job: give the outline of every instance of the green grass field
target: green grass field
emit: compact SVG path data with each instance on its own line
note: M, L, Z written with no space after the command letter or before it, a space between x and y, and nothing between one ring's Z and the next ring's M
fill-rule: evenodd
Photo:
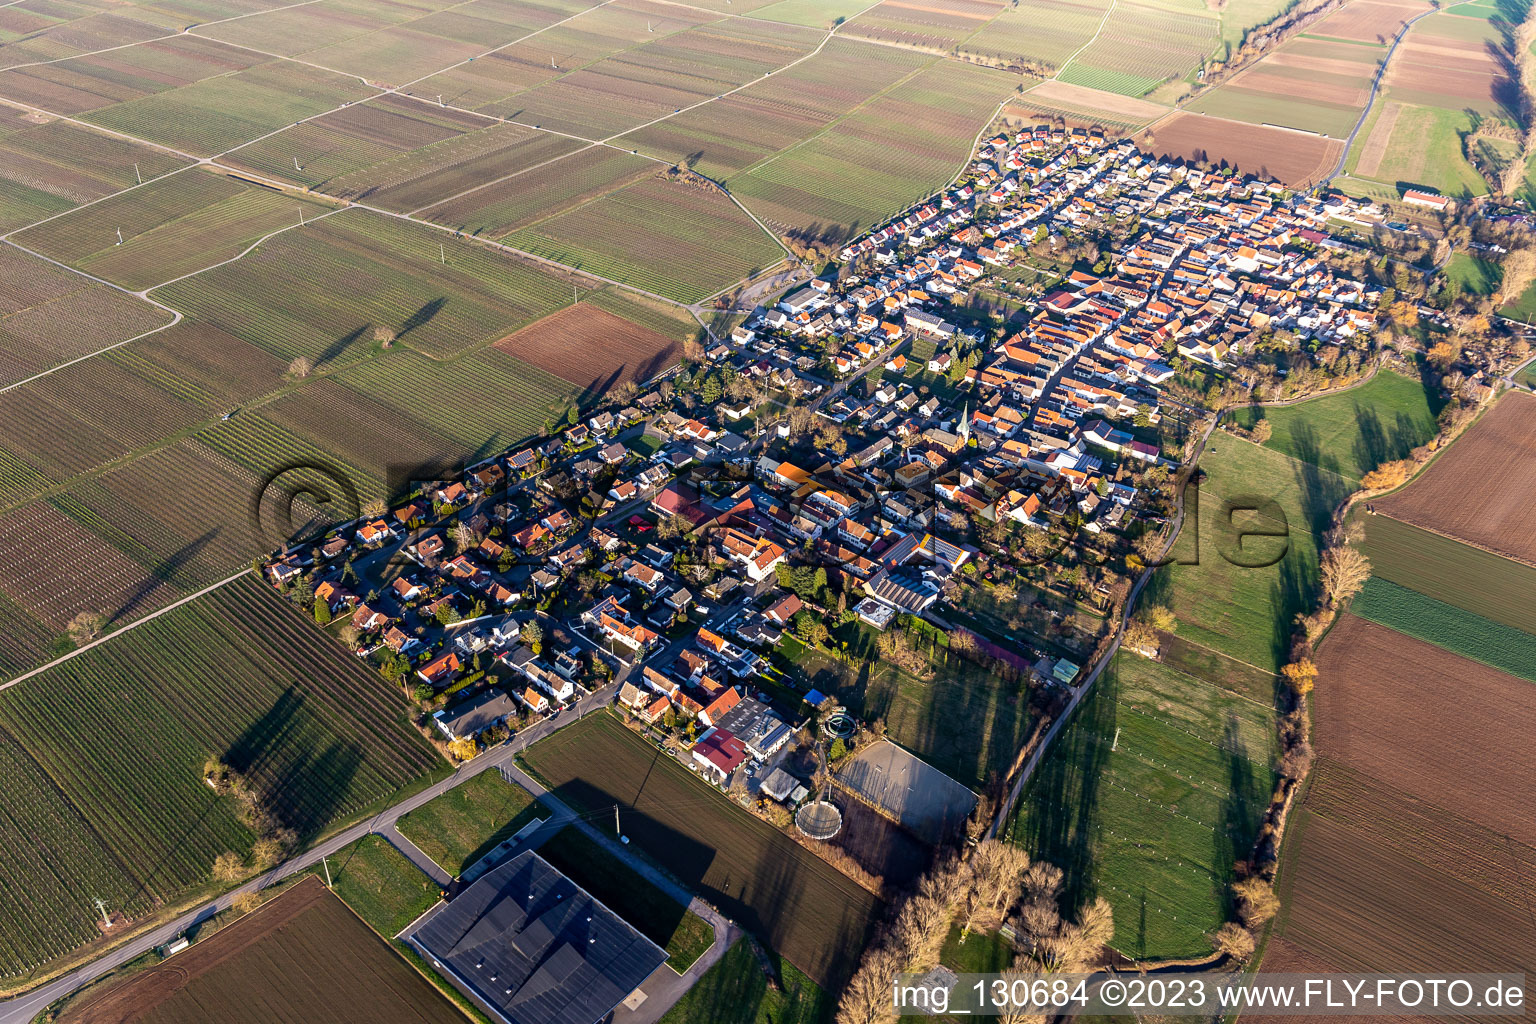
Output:
M469 780L405 815L398 822L399 831L451 875L457 876L480 856L510 837L534 818L548 818L550 811L538 804L526 790L507 781L497 771L483 771Z
M773 827L745 811L621 723L614 715L592 715L529 748L523 757L559 799L585 813L620 805L624 832L641 851L826 988L839 984L851 971L875 918L883 911L879 900Z
M0 694L0 772L6 780L7 815L0 827L0 879L27 879L27 897L0 903L0 976L17 975L97 935L94 908L79 895L87 890L132 917L205 888L214 858L225 851L247 854L255 837L237 818L233 800L217 796L200 777L205 759L215 755L246 775L279 822L308 838L417 782L442 763L425 741L400 725L401 698L262 582L250 575Z
M328 857L329 870L334 890L355 912L384 937L392 938L439 900L438 886L380 835L371 834ZM311 873L325 879L325 866L316 866Z
M1207 476L1199 491L1198 531L1187 524L1171 554L1176 560L1198 559L1198 564L1173 564L1158 570L1141 600L1168 604L1178 617L1177 635L1265 673L1274 674L1287 659L1291 622L1296 612L1307 610L1316 577L1318 539L1335 505L1353 489L1354 483L1336 473L1220 432L1213 435L1200 464ZM1247 536L1239 542L1237 532L1258 530L1283 537Z
M830 1024L836 1008L836 1000L786 960L780 963L780 985L771 988L748 938L741 938L661 1019L661 1024Z
M1129 956L1154 958L1198 955L1210 949L1206 934L1228 918L1227 891L1234 863L1248 855L1273 786L1274 733L1271 708L1162 665L1121 653L1101 677L1094 690L1029 782L1008 833L1010 839L1065 870L1075 899L1107 898L1115 909L1116 933L1112 946Z
M1334 395L1324 396L1291 406L1240 409L1233 414L1234 423L1248 430L1260 419L1269 420L1273 434L1264 446L1355 482L1365 473L1384 462L1405 458L1412 449L1428 441L1436 433L1436 417L1443 402L1428 392L1423 384L1391 371L1382 371L1362 386Z
M713 930L705 921L687 909L584 833L573 827L567 827L541 845L536 852L573 881L667 951L669 966L681 974L709 949L714 940Z
M1458 251L1446 265L1443 272L1447 287L1453 289L1457 294L1490 295L1496 290L1502 278L1502 267L1496 262L1473 257Z
M1382 515L1360 517L1367 531L1361 548L1371 562L1374 576L1455 606L1463 610L1525 632L1536 633L1536 603L1530 599L1536 592L1536 569Z
M1352 613L1514 675L1536 682L1536 635L1490 619L1378 577L1373 577L1351 604Z

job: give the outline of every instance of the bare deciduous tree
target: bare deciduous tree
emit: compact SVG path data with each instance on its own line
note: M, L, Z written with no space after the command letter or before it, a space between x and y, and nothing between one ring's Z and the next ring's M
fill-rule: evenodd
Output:
M1211 935L1211 939L1217 950L1240 961L1245 961L1254 953L1255 944L1253 936L1248 930L1233 922L1227 922Z
M1321 557L1320 576L1325 595L1330 604L1335 606L1359 593L1371 575L1371 564L1364 554L1350 546L1344 545L1331 548Z
M308 357L300 356L295 358L290 362L287 372L289 376L301 379L306 377L313 371L313 363Z
M70 637L78 644L86 643L96 638L100 633L105 623L105 618L101 613L92 611L81 611L73 617L66 628Z
M1279 908L1280 903L1269 884L1259 877L1250 877L1233 884L1233 893L1237 897L1239 913L1244 923L1251 928L1272 919Z

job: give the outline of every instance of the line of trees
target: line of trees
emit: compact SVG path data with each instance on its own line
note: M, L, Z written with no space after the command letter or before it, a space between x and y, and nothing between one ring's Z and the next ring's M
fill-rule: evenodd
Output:
M961 943L977 932L994 930L1006 922L1012 926L1018 944L1011 970L1016 973L1069 973L1085 969L1113 936L1112 910L1106 899L1095 899L1074 918L1062 912L1064 876L1060 868L1043 861L1033 861L1023 849L992 838L961 854L948 855L923 877L880 935L871 943L839 1002L836 1024L890 1024L898 1018L891 997L891 981L897 974L927 970L937 965L944 943L957 924ZM1017 1024L1044 1018L1043 1014L1021 1013L1004 1019Z

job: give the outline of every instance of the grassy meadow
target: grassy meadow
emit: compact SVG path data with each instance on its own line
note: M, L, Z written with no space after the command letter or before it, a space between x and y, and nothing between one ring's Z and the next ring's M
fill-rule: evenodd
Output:
M1273 432L1265 447L1357 482L1362 475L1384 462L1405 458L1413 448L1428 441L1436 432L1436 417L1443 402L1419 382L1385 369L1365 384L1336 395L1324 396L1295 405L1245 408L1233 414L1234 423L1250 430L1260 419L1269 421Z
M1106 896L1115 909L1115 949L1136 958L1196 956L1210 949L1206 934L1225 920L1233 863L1248 854L1274 783L1275 738L1270 707L1140 656L1120 653L1028 783L1007 837L1066 871L1074 899Z

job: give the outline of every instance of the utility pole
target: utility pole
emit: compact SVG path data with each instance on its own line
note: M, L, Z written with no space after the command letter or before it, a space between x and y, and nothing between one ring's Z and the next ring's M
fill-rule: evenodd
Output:
M301 206L299 209L299 217L300 227L305 225L303 210Z
M1119 735L1121 730L1117 727L1115 735L1112 742L1112 752L1117 749Z
M328 856L323 856L323 863L327 880L327 888L334 888L329 870L328 861Z
M117 245L119 246L123 244L123 240L120 227L117 229Z
M440 257L441 261L445 266L446 262L445 247L443 243L440 243Z
M135 162L134 166L136 177L138 184L142 185L143 183L139 168L139 164Z
M93 900L101 915L104 928L110 929L111 923L106 907L105 901L98 897Z
M301 171L302 169L299 164L295 155L293 159L294 166L296 171Z
M439 102L440 107L444 106L442 95L439 93L437 97Z

